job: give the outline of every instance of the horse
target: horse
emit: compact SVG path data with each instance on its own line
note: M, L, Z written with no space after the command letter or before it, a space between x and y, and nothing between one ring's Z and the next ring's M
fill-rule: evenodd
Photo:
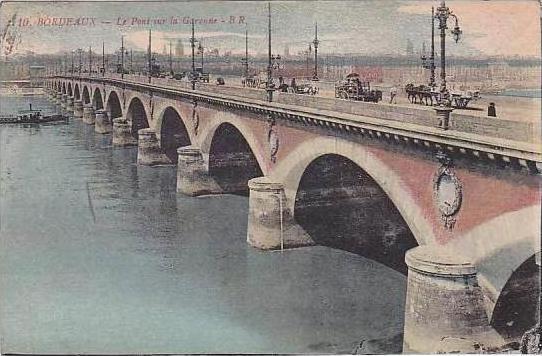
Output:
M405 86L405 91L407 92L407 96L408 100L412 103L417 104L419 98L419 104L422 104L429 105L429 100L432 106L433 104L433 94L430 87L423 85L415 86L411 82Z

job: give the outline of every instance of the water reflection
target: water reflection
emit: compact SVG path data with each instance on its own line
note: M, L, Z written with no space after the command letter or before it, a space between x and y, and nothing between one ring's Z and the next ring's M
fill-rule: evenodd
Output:
M48 353L272 353L350 353L363 341L378 339L371 352L400 351L406 281L403 275L387 267L354 254L325 247L302 248L283 252L261 252L250 247L245 243L248 202L247 197L230 195L195 198L178 195L175 191L175 167L145 167L136 165L136 148L112 148L110 135L94 135L93 127L77 121L66 125L43 126L36 129L17 126L0 126L1 150L1 249L0 254L3 345L3 352Z

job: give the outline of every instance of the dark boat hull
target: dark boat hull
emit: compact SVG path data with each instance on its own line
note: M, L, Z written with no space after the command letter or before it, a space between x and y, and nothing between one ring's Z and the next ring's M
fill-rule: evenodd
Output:
M57 115L42 116L44 117L35 118L29 119L31 118L9 117L0 117L0 124L17 124L40 123L44 123L60 121L66 120L68 118L61 115L55 114Z

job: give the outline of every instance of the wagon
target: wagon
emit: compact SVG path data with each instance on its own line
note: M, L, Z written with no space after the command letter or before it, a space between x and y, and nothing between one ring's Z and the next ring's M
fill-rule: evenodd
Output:
M335 84L335 97L342 99L359 101L370 102L379 102L382 98L382 92L378 90L371 89L370 82L366 81L362 81L357 73L352 73L347 75L345 79Z

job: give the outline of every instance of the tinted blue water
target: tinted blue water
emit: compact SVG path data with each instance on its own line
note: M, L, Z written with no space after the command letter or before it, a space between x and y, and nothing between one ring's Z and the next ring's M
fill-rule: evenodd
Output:
M283 252L263 252L252 248L245 243L248 202L246 197L228 195L194 198L178 195L175 191L175 167L144 167L136 165L136 148L112 148L110 136L95 135L92 127L79 122L35 126L0 126L0 272L0 330L3 352L34 353L250 353L351 353L361 341L375 339L372 352L400 351L406 278L393 270L357 255L325 247L302 248ZM1 111L12 111L33 101L35 107L52 110L44 99L12 98L0 98Z
M541 98L542 96L542 90L540 89L507 89L498 95L509 96L513 96L531 98Z

